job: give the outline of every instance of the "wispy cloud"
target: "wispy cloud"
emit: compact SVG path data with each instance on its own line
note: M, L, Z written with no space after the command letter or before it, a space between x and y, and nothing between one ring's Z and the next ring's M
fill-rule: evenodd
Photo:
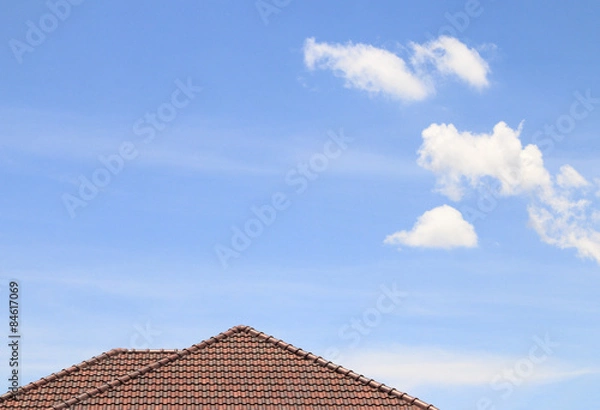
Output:
M490 70L489 66L476 50L468 47L457 39L451 37L441 36L437 40L421 45L412 43L413 54L409 59L410 65L401 57L389 51L366 44L341 44L318 42L313 38L308 38L304 44L304 60L306 67L310 70L320 69L332 71L337 77L345 78L345 87L360 89L371 93L384 95L403 101L420 101L435 93L435 74L453 75L479 89L489 86L488 77ZM433 70L429 65L433 62Z
M427 97L432 91L426 83L408 68L404 60L389 51L364 44L354 44L350 43L346 45L323 43L317 43L314 38L310 38L305 41L304 48L304 60L307 67L312 71L316 68L332 70L336 75L345 79L347 87L357 88L374 93L381 93L403 100L421 100Z
M398 345L383 349L355 350L344 352L344 362L346 366L368 376L394 386L401 386L409 391L418 386L453 386L457 387L480 386L485 386L500 380L505 371L511 371L519 361L527 360L527 356L523 357L476 352L462 352L433 347L424 347L402 346ZM550 360L544 360L537 363L531 373L523 382L539 384L550 383L568 379L587 374L598 373L593 369L584 369Z
M562 188L568 189L569 188L579 188L589 186L589 182L572 167L569 165L563 165L560 169L560 171L556 178L556 183Z
M363 177L368 176L380 177L413 178L420 176L426 176L427 173L414 164L414 160L409 158L400 158L392 155L355 149L346 153L332 169L332 173L337 174L350 175Z
M189 171L228 174L259 175L276 175L278 171L276 167L248 162L235 157L216 153L212 150L206 150L188 149L181 146L172 148L158 147L155 149L149 149L140 156L139 161L141 165L151 167L181 169Z
M133 145L139 154L127 163L140 167L162 168L200 173L248 175L275 174L280 166L274 161L270 164L265 164L264 157L276 158L272 151L281 150L281 145L269 144L261 138L261 150L256 149L257 137L244 135L241 131L217 130L207 129L201 126L169 130L168 136L150 143L146 143L127 128L113 125L99 126L88 120L80 118L74 118L62 113L9 110L0 109L10 119L0 126L0 157L7 157L0 165L14 171L20 169L35 168L40 159L55 161L63 170L74 166L101 166L100 157L107 157L118 153L121 145L125 142ZM246 154L251 150L256 154L249 158ZM87 171L82 167L81 172ZM75 181L76 176L70 178Z
M413 44L414 52L412 59L412 64L418 67L431 62L440 73L454 75L475 88L481 89L489 86L488 76L490 72L489 64L485 61L475 49L468 47L454 37L441 36L437 39L422 45L417 44Z
M426 212L418 218L416 223L410 231L403 230L387 236L383 242L392 245L400 245L412 247L437 248L449 249L459 247L464 247L471 248L477 246L477 236L474 228L471 224L464 220L461 213L454 208L448 205L443 205Z

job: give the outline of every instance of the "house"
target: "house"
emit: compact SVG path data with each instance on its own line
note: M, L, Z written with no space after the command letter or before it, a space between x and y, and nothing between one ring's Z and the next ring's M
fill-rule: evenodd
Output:
M155 410L222 409L372 409L437 410L437 408L409 395L365 377L247 326L236 326L216 336L182 350L138 350L114 349L22 387L17 393L10 392L0 396L0 409L49 410L102 410L106 409Z

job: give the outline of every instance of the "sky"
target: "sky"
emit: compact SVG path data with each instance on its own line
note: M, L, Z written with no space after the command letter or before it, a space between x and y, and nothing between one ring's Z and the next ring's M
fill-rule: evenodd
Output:
M11 280L18 283L19 378L22 385L114 348L184 348L240 324L248 325L446 409L523 409L597 406L599 385L600 291L600 75L600 7L596 1L347 1L286 0L141 2L74 0L31 1L6 3L0 16L0 185L0 300L8 304ZM10 378L9 312L5 309L0 358L1 380Z

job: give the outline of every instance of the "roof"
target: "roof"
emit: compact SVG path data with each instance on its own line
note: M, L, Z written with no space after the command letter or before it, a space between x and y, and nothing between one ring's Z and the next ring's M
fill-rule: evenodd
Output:
M311 408L433 410L439 409L407 394L377 382L247 326L237 326L183 350L138 350L114 349L22 387L16 394L11 392L0 396L0 409L53 410L94 410L118 408L145 409L167 406L169 410L181 410L193 408L230 409L259 408L267 410L276 409L306 409Z

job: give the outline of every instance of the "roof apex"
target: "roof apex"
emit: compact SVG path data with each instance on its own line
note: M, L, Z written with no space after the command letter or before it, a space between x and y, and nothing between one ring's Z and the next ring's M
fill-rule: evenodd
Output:
M232 327L226 331L219 334L210 339L192 347L201 345L214 339L213 343L219 340L222 340L236 333L248 333L255 337L262 339L266 342L288 351L304 359L308 360L328 369L357 381L363 384L374 388L380 391L408 402L424 410L439 410L438 408L417 398L369 378L334 363L322 357L306 351L282 340L257 330L250 326L244 325L238 325Z
M55 404L51 408L55 410L65 410L76 404L81 403L97 396L107 391L116 389L128 382L208 347L219 343L240 333L244 333L261 343L265 343L273 346L301 359L315 364L325 370L333 372L387 395L396 398L421 410L439 410L438 408L419 399L343 367L310 352L301 349L265 333L258 331L250 326L244 325L238 325L201 342L180 350L156 349L129 349L117 348L104 353L31 383L19 389L17 393L10 392L0 396L0 404L15 397L44 386L52 382L58 382L63 378L117 355L127 353L165 353L159 360L148 362L142 367L130 369L127 373L115 376L111 379L105 379L103 383L90 388L61 402Z

